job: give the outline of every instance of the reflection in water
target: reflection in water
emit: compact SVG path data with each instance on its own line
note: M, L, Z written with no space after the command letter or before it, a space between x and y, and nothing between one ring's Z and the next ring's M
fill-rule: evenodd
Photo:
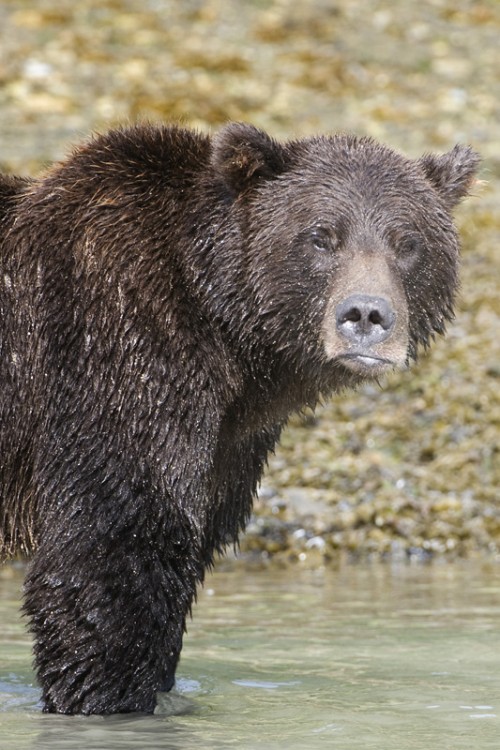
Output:
M21 571L12 571L0 581L0 733L9 748L107 748L279 748L373 748L377 750L426 749L432 744L450 750L473 746L475 750L497 749L500 730L500 568L472 563L458 565L408 566L346 566L338 570L283 572L270 569L250 574L241 570L222 570L210 578L202 592L185 643L176 692L161 696L155 716L81 717L46 716L37 708L38 690L31 686L30 645L18 612Z

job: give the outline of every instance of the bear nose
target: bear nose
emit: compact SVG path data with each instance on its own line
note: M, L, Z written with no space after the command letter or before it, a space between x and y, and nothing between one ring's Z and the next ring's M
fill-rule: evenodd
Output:
M386 298L362 294L356 294L350 296L341 302L336 309L336 325L339 333L353 343L361 343L365 346L376 344L383 341L389 337L394 326L396 317L395 313L390 303Z

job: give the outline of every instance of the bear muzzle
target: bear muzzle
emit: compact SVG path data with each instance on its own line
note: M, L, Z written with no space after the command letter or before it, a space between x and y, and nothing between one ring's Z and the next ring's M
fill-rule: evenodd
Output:
M335 317L336 329L341 338L345 339L349 350L339 357L348 368L362 374L375 375L389 367L393 367L395 363L389 358L376 353L377 346L390 337L395 327L396 314L390 302L387 298L364 294L353 294L348 297L338 304L335 311Z
M404 366L406 362L408 345L407 311L384 294L376 295L356 292L349 295L330 308L325 320L325 330L324 348L329 359L342 363L349 371L368 377L377 377L387 370Z
M364 294L355 294L340 302L335 310L336 325L338 332L352 344L361 346L362 349L368 348L383 341L389 337L395 325L396 314L388 300L383 297Z

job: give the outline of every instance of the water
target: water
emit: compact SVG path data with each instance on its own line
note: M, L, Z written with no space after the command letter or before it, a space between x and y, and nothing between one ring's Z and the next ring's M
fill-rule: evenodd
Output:
M42 715L38 703L39 696L30 667L30 643L18 612L22 572L8 570L0 582L0 747L15 750L30 748L109 750L135 748L181 749L198 748L292 748L350 750L428 750L432 745L444 750L499 748L500 744L500 566L471 562L425 566L345 566L338 570L304 571L297 568L286 571L221 570L211 577L200 595L185 643L176 692L161 697L155 716L99 717L69 717Z

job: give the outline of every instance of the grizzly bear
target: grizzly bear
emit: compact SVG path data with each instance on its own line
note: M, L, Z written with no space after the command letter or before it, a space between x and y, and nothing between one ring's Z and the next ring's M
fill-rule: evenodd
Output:
M332 135L280 143L248 124L230 124L213 137L176 127L139 125L96 136L37 180L3 176L0 181L0 488L0 547L4 557L20 551L32 554L24 592L44 710L69 714L153 712L158 690L172 688L187 617L205 569L246 524L266 459L291 413L409 362L453 316L459 245L450 211L469 190L479 159L469 147L456 146L445 155L408 159L366 137Z

